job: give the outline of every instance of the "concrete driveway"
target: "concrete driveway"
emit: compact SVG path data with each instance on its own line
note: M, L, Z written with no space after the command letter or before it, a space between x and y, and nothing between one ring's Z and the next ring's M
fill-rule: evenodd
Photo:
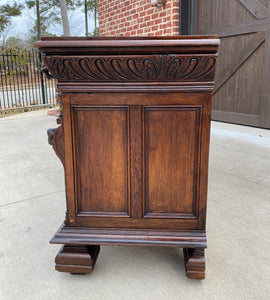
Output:
M54 268L54 258L60 246L48 244L51 238L64 219L65 201L63 169L60 162L47 142L46 129L56 127L55 117L47 116L47 110L40 110L0 119L0 135L1 139L0 154L0 300L100 299L193 299L230 299L269 299L270 289L270 132L266 130L214 122L212 123L211 140L207 227L208 247L206 254L206 279L202 281L190 280L185 277L182 250L173 248L113 247L102 247L95 271L91 275L79 276L56 272Z

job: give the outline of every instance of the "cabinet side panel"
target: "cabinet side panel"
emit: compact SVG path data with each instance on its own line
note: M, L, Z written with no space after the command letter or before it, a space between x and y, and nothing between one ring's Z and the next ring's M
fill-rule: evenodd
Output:
M145 186L144 205L144 211L145 217L186 218L197 218L198 197L197 196L198 160L200 132L200 123L201 107L188 107L174 106L163 107L146 107L144 110L144 143L145 177L144 182Z
M79 214L90 214L108 216L129 216L129 161L129 143L128 139L129 133L129 112L127 107L88 107L73 107L73 119L75 147L76 151L77 197L77 209Z

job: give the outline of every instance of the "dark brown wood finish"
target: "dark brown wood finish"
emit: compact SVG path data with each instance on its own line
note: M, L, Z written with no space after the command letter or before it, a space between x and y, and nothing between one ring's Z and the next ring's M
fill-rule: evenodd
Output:
M205 264L204 249L202 248L183 248L184 260L186 271L186 276L191 279L204 279L205 277Z
M215 37L195 37L117 39L113 38L98 39L56 38L44 38L35 44L43 53L43 59L49 71L58 81L58 87L62 95L63 111L63 118L56 130L49 132L49 138L58 156L63 162L65 169L67 209L65 222L50 242L66 244L56 257L57 270L75 273L89 273L92 269L98 253L94 245L126 245L184 247L186 270L188 278L204 279L204 250L206 246L206 235L205 231L211 103L219 40Z
M102 216L106 215L115 216L123 216L127 217L130 215L129 210L129 159L129 111L128 107L98 106L78 106L72 108L74 120L72 124L74 129L73 137L75 149L74 156L79 158L76 163L77 185L76 183L77 191L76 195L78 204L77 211L78 215L89 214L97 216Z
M216 120L260 127L270 128L270 87L269 83L270 71L270 0L229 0L225 1L215 0L194 0L194 32L197 34L218 34L221 39L221 43L219 51L220 57L217 69L213 99L213 108L212 119Z
M145 172L145 184L144 188L145 194L144 202L145 206L144 213L144 217L167 218L196 218L197 214L197 194L196 181L198 172L197 157L196 153L199 152L198 146L200 143L200 124L201 108L194 106L166 106L156 106L144 107L145 130L144 135L145 164L144 168Z
M95 266L96 261L98 257L100 249L100 246L72 245L66 245L62 246L55 259L56 266L55 267L56 270L62 272L69 272L73 274L83 274L92 273Z

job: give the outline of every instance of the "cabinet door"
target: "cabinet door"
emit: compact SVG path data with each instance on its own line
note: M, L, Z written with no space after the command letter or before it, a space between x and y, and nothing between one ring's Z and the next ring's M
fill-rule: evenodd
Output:
M73 135L74 155L76 182L77 212L78 216L128 217L130 213L129 188L129 108L120 106L76 106L72 108L73 114Z
M70 96L69 104L64 104L65 116L70 115L71 123L64 126L65 138L65 160L66 184L69 214L69 221L72 215L75 226L100 227L154 229L204 229L204 224L206 201L208 149L209 141L210 107L210 95L190 94L188 98L183 94L157 95L141 94L107 94L78 94ZM143 105L147 101L149 105Z
M197 215L198 199L197 195L198 189L198 159L200 152L200 136L201 130L200 126L201 112L201 107L177 106L156 106L152 107L144 107L144 202L144 218L192 218L196 219Z

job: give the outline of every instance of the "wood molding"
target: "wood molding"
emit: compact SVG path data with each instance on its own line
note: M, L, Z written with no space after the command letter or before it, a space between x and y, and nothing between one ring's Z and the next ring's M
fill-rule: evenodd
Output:
M142 124L141 120L142 110L141 106L137 105L130 106L130 159L130 169L131 173L130 174L131 178L134 178L130 185L130 189L131 217L134 218L142 218L143 214L143 205L141 201L143 193L143 188L141 179L142 177L142 170L141 168L143 159L142 158L142 133L141 135L142 129Z
M181 36L181 38L178 36L151 37L149 36L142 41L142 37L97 37L93 38L89 37L85 38L81 37L72 37L68 38L64 37L42 37L41 40L34 43L34 47L38 47L40 51L49 55L59 54L64 55L71 56L75 54L84 56L91 55L99 56L100 55L126 55L127 53L131 55L136 54L157 54L164 53L164 49L166 46L166 53L191 54L215 54L219 44L219 40L216 35L211 36L207 35L208 36Z
M186 81L201 80L212 81L214 77L216 64L216 56L197 56L193 55L191 56L175 55L160 54L148 56L108 56L104 57L90 56L73 56L71 57L55 55L46 55L43 59L51 74L60 81L90 81L107 82L144 81Z
M257 19L263 19L267 17L267 8L258 0L238 0L239 3L245 8Z
M63 130L64 129L65 154L65 176L67 208L66 216L65 220L65 224L75 224L77 212L75 197L75 188L73 184L75 179L74 168L73 156L72 141L70 137L72 136L72 131L71 122L63 122L65 123ZM63 93L62 97L63 115L63 120L71 120L72 117L70 107L70 99L69 94Z
M205 277L205 264L204 249L202 248L184 248L183 250L185 267L186 269L186 274L187 278L194 279L204 279Z
M158 218L175 219L198 219L198 217L193 213L148 213L148 212L142 217L147 218Z
M86 82L82 85L83 84L70 84L65 82L63 83L58 83L58 87L62 92L79 93L102 93L106 92L111 94L114 93L132 93L137 92L150 94L158 92L167 94L177 92L188 92L192 93L197 92L212 92L214 83L213 81L205 82L180 82L169 82L166 84L161 83L163 82L158 82L158 84L155 82L146 82L139 84L136 82L131 82L127 84L123 83L123 82L115 84L116 83L98 83Z
M100 250L100 246L93 245L89 246L81 245L63 245L55 258L55 264L56 262L55 268L57 271L64 272L68 272L74 274L88 274L93 272Z
M70 227L63 225L59 229L49 243L56 244L88 245L129 245L152 246L181 247L207 248L205 230L196 230L182 231L178 230L172 231L164 231L144 229L129 230L121 228L116 229L110 228L98 228L76 227Z

